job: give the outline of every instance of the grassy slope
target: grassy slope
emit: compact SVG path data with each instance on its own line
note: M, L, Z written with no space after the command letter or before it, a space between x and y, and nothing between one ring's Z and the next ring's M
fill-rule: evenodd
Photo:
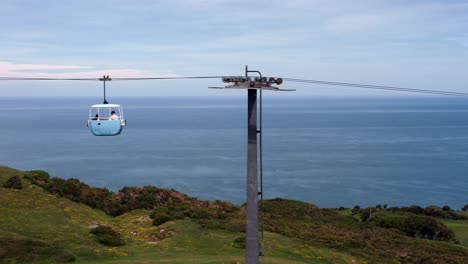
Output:
M461 245L468 246L468 220L441 220L444 224L455 232L455 236L458 241L460 241Z
M23 190L17 190L0 187L0 238L27 239L38 240L60 245L77 257L76 263L231 263L243 263L244 250L233 247L232 243L235 238L240 237L242 233L235 233L218 230L206 230L189 220L184 220L167 223L157 228L151 225L147 218L149 212L142 210L134 211L116 218L111 217L99 211L63 198L58 198L49 194L39 187L31 184L23 179ZM277 234L267 233L266 252L267 256L262 258L262 263L353 263L356 258L346 254L322 247L314 247L306 245L297 239L285 237ZM128 242L127 246L116 248L103 246L95 242L94 237L90 235L88 225L96 223L105 224L111 226L125 235ZM0 186L12 175L22 176L24 173L0 166ZM161 240L161 234L170 234L169 238ZM40 263L50 263L50 259L37 262Z
M0 238L33 239L60 245L77 257L76 263L243 263L244 250L233 247L233 241L243 234L218 230L204 229L190 220L183 220L167 223L158 227L152 226L148 211L136 210L115 218L109 216L99 211L63 198L58 198L46 192L41 188L23 180L24 190L0 188ZM305 243L301 240L272 233L266 233L266 257L260 258L262 263L367 263L361 258L354 257L358 255L375 261L383 257L374 254L379 251L370 251L364 255L362 250L355 251L351 249L341 250L328 247L322 243ZM94 237L90 235L88 225L97 223L109 225L123 234L128 242L127 246L116 248L103 246L95 242ZM325 223L318 225L311 223L312 228L308 225L303 226L310 232L306 237L336 232L335 227L355 226L347 217L332 216L336 221L343 222L343 226L335 224L329 225ZM468 223L460 221L447 221L448 226L453 227L460 241L466 241ZM22 176L22 172L0 166L0 185L8 178L14 175ZM286 209L277 206L291 207L301 203L290 201L283 201L270 209L279 211ZM421 241L414 240L414 246L430 243L438 247L444 245L437 242ZM37 263L50 263L50 259L46 259ZM343 211L340 215L347 215L351 212ZM270 205L279 201L270 201ZM445 248L453 248L450 244ZM281 221L276 224L282 225ZM317 216L319 222L321 217Z
M3 188L0 188L0 212L1 216L0 229L0 237L16 238L19 239L26 238L60 244L71 250L77 255L87 255L92 253L95 247L100 247L94 242L94 238L89 233L88 225L94 222L107 223L111 223L113 219L100 211L92 209L87 206L72 202L70 200L56 197L47 193L39 187L31 184L27 181L23 179L23 189L19 190ZM0 168L0 185L11 175L21 175L21 173L7 168Z

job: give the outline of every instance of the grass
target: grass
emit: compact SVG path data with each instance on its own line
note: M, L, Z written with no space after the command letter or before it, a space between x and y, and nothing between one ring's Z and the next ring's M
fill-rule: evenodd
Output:
M448 227L455 233L455 238L462 244L460 245L468 246L468 220L442 220L443 223Z
M23 179L23 190L0 188L0 238L14 240L19 244L24 243L36 243L49 250L44 252L45 257L37 257L35 263L49 263L55 261L63 252L55 249L54 245L59 245L68 253L76 257L75 263L244 263L244 250L236 248L232 245L234 240L243 234L239 233L205 229L189 219L170 222L157 227L153 226L148 216L151 212L147 210L136 210L118 217L111 217L100 211L64 198L57 197L46 192L41 188ZM267 233L266 251L267 256L261 258L261 263L283 263L287 264L306 263L352 263L356 258L330 249L313 247L306 245L300 240L286 237L272 233ZM107 247L99 244L89 230L94 224L103 224L111 226L122 234L127 242L127 246L119 247ZM10 168L0 167L0 185L13 175L23 177L24 173ZM6 258L0 258L0 263L8 263ZM2 249L6 250L5 245L0 245L0 257Z
M88 225L98 222L103 223L112 223L113 219L100 211L92 209L84 205L72 202L68 199L60 198L49 194L40 188L23 179L23 190L18 190L14 189L0 188L0 213L2 217L0 227L0 237L4 238L19 239L28 239L36 241L41 241L49 243L58 244L72 251L77 255L86 255L93 254L93 247L101 247L94 240L93 236L89 234L89 230ZM0 168L0 181L5 181L11 174L22 176L21 173L5 168Z
M76 263L179 263L244 263L244 251L236 248L232 246L234 239L243 234L231 233L219 230L207 230L202 228L190 220L179 220L162 225L167 229L175 230L178 232L172 237L164 240L159 243L151 244L138 243L138 248L134 245L130 256L125 256L103 259L85 259L77 261ZM280 235L271 233L266 233L266 256L261 258L261 263L285 263L289 264L310 263L352 263L356 258L327 249L320 249L305 245L301 240L284 237ZM114 248L116 256L121 249L119 248Z
M189 219L171 221L157 227L153 226L149 210L135 210L117 217L113 217L85 205L52 195L23 179L23 190L17 190L0 187L0 239L13 241L19 245L17 255L26 254L32 246L38 247L40 255L32 257L35 263L48 263L67 260L71 256L75 257L75 263L175 263L244 263L244 249L240 249L233 244L236 238L243 237L243 233L226 231L221 229L208 229ZM265 233L265 256L260 258L262 263L282 263L286 264L315 263L384 263L415 262L420 259L411 259L411 252L426 252L432 261L426 263L445 263L444 255L452 255L453 264L468 259L468 249L449 243L419 240L405 237L394 231L365 229L359 221L350 215L350 210L338 211L318 208L305 203L280 199L266 201L267 213L267 224L270 231ZM107 225L121 233L127 245L119 247L110 247L99 244L94 235L90 234L90 228L98 224ZM449 221L445 223L455 231L459 240L465 243L467 238L468 221ZM0 166L0 185L13 175L23 177L23 172ZM8 263L6 259L1 259L6 249L5 244L0 244L0 263ZM398 258L392 257L399 254Z

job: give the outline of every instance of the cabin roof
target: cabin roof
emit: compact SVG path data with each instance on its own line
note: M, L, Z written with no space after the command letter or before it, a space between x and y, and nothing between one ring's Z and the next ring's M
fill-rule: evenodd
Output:
M116 107L120 107L120 105L116 104L96 104L91 106L94 108L105 108Z

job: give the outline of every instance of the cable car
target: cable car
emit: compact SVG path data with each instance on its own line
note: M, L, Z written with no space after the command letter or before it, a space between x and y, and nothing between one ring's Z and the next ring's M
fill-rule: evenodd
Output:
M120 134L123 128L126 124L123 111L121 106L117 104L109 104L106 99L106 89L105 82L113 80L108 76L104 76L98 80L103 81L104 95L104 100L102 104L96 104L91 106L89 113L89 117L87 122L87 126L90 127L92 134L96 136L115 136Z
M89 113L88 126L91 130L92 134L96 136L115 136L120 134L123 128L126 124L123 111L121 106L117 104L96 104L91 106Z

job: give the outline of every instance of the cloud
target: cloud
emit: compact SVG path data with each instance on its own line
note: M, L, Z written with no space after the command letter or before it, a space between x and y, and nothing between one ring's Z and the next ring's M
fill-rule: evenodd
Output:
M0 72L18 71L29 70L57 70L64 69L62 70L69 69L87 69L92 67L74 65L61 65L39 64L19 64L8 62L4 62L0 61Z
M63 5L48 2L43 5L43 12L38 12L36 6L26 6L7 0L0 4L0 24L9 25L0 29L0 76L23 77L96 78L104 74L116 78L120 77L175 76L175 73L188 76L242 74L244 65L260 70L266 75L285 76L341 81L423 86L427 85L444 87L448 79L452 87L462 87L466 83L463 72L467 65L468 35L468 1L408 1L330 0L325 2L319 0L261 1L233 0L192 0L158 1L144 0L133 2L122 0L104 0L101 6L106 6L106 16L89 0ZM60 92L49 88L50 83L46 81L40 93L53 94ZM164 91L187 95L196 93L185 88ZM177 87L176 82L165 82L165 86ZM9 1L10 10L1 9ZM21 88L22 83L8 82ZM153 94L149 89L144 93Z
M174 77L178 75L167 73L159 73L147 70L133 69L109 69L66 72L66 70L75 70L94 69L94 67L75 65L64 65L42 64L20 64L3 61L0 61L0 77L14 77L37 78L98 78L99 76L108 75L115 78L130 78L153 77ZM65 72L57 73L50 73L49 70L64 70Z

